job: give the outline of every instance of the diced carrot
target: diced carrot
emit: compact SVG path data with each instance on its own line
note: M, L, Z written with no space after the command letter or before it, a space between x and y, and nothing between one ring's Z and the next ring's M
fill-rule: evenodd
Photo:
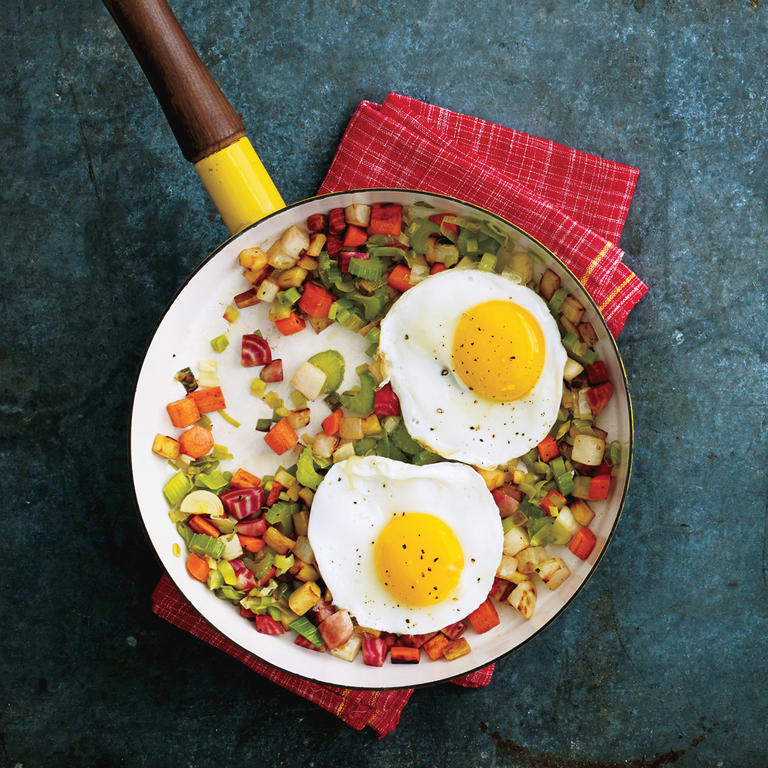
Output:
M188 518L187 523L194 531L208 535L214 538L218 538L220 534L219 530L211 523L207 517L200 515L192 515Z
M438 262L432 265L430 269L430 273L432 276L449 268L443 263Z
M451 642L446 636L441 633L440 632L424 644L423 648L431 660L436 660L442 657L444 650Z
M548 462L560 455L559 449L556 441L554 437L548 434L537 446L539 455L542 462Z
M279 420L266 435L264 439L267 444L276 454L281 455L295 446L298 442L298 436L290 425L285 417Z
M256 586L259 587L265 586L275 574L276 568L273 566L262 579L256 580Z
M393 645L390 650L390 657L391 663L403 663L408 664L419 663L420 659L420 648L401 646L397 646Z
M343 245L346 247L356 247L364 244L367 239L367 231L355 225L349 224L343 238Z
M391 203L375 203L372 207L368 228L369 234L383 234L395 237L399 236L401 232L402 222L402 205Z
M323 287L313 282L306 282L302 295L298 302L298 306L307 316L318 318L327 318L335 297Z
M611 475L609 474L602 474L591 478L589 489L589 500L600 500L607 499L610 487Z
M291 312L287 317L274 321L275 326L279 330L281 334L286 336L294 334L305 328L306 324L304 320L295 312Z
M390 273L388 280L388 284L393 288L403 293L411 287L410 278L411 273L410 269L400 263L394 267Z
M188 455L194 459L198 459L210 452L214 445L214 440L211 431L199 426L192 426L179 436L179 446L181 453Z
M189 553L186 563L186 567L189 574L198 581L205 582L209 574L210 568L206 560L194 553Z
M230 481L230 485L233 489L256 488L260 486L261 482L260 478L241 468L239 468L232 477Z
M429 216L429 220L436 224L441 228L441 232L449 232L455 235L459 235L459 228L458 224L448 222L443 224L443 220L452 214L442 213Z
M284 486L274 480L268 495L266 499L266 506L272 506L279 498L280 493L284 490Z
M565 505L566 499L565 497L553 488L549 490L545 496L541 500L539 504L547 513L549 515L560 510Z
M472 626L477 633L481 634L488 631L500 623L500 619L498 613L492 603L488 599L475 610L469 614L468 618Z
M592 531L586 527L582 527L574 534L568 545L569 550L580 559L586 560L589 555L592 551L596 543L596 538Z
M226 403L220 386L206 388L196 390L189 394L195 402L200 413L205 413L214 412L226 408Z
M324 433L329 436L337 434L339 430L342 417L343 417L343 413L341 407L328 416L322 423L322 428Z
M188 396L182 399L169 403L166 408L173 425L180 428L189 427L200 419L200 413L195 401L192 397Z
M244 549L252 553L257 553L266 545L262 538L238 534L238 539L243 549Z

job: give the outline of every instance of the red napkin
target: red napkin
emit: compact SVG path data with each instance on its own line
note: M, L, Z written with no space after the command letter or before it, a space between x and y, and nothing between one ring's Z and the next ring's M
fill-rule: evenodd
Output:
M391 93L382 105L363 101L352 117L320 192L370 187L416 188L451 195L484 207L512 221L548 247L568 265L593 296L614 335L619 333L631 309L648 290L644 283L622 263L623 251L612 242L620 237L639 171L510 129ZM382 736L394 729L413 690L352 690L305 681L267 664L225 639L188 604L180 592L165 575L152 595L154 613L229 654L259 674L330 711L358 730L368 725ZM493 665L452 681L464 687L481 687L492 681Z

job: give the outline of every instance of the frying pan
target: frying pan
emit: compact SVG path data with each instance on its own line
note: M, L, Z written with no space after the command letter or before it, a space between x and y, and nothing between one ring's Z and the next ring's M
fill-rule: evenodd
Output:
M191 161L233 235L207 257L177 292L159 322L138 375L131 420L130 451L134 491L143 524L162 565L192 606L225 637L268 663L311 680L348 687L394 688L434 683L472 671L504 656L531 639L571 603L596 567L616 529L627 492L631 468L633 441L632 411L625 371L615 342L594 302L570 270L547 248L512 223L470 203L421 190L371 189L332 193L286 206L246 136L243 123L201 62L165 0L104 0L152 85L186 159ZM615 478L608 500L593 503L597 515L590 526L597 537L597 545L586 561L578 560L563 548L555 548L571 568L571 576L552 593L539 582L537 608L528 622L507 605L500 605L501 625L486 633L469 637L473 652L454 661L369 667L358 658L353 664L296 646L289 636L262 636L229 604L189 577L178 551L181 541L169 519L161 489L170 476L168 466L151 452L153 437L169 428L164 404L181 396L174 374L181 368L215 358L225 390L228 412L243 424L239 428L220 420L213 425L217 442L228 446L236 464L260 475L275 472L275 458L252 429L257 419L272 414L262 402L248 394L253 372L241 367L236 343L219 356L212 353L209 341L225 331L232 340L259 327L286 363L296 365L318 351L334 347L343 351L348 371L341 388L354 384L356 365L366 362L364 338L334 325L317 335L309 328L289 337L281 337L269 322L265 304L247 308L230 328L220 315L236 294L247 288L237 266L237 254L246 247L268 247L289 225L303 225L309 215L356 203L372 204L378 202L431 206L435 211L495 221L519 246L533 252L586 307L585 317L597 330L596 352L607 363L615 394L600 418L601 426L628 448L628 458ZM324 403L312 404L314 424L328 412ZM288 384L270 387L287 397Z

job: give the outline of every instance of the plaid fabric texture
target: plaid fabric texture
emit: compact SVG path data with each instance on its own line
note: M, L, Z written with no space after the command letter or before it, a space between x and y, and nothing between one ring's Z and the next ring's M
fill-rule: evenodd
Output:
M639 171L510 129L392 93L381 105L363 101L352 117L320 192L338 191L366 187L414 188L446 194L477 204L512 221L552 250L576 274L595 300L615 336L620 332L629 313L648 288L622 261L624 253L614 242L620 238ZM224 638L189 605L167 576L162 577L153 595L154 613L234 657L255 672L328 710L357 730L369 726L382 736L394 730L413 690L351 690L307 681L268 665ZM490 684L494 665L488 666L451 682L464 687L480 687Z

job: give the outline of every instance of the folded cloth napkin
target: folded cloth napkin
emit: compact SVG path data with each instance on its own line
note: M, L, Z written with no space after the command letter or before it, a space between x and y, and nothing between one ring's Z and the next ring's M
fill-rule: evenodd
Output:
M623 263L623 251L612 242L620 237L639 171L510 129L392 93L381 105L363 101L352 117L320 192L338 191L366 187L413 188L447 194L481 206L511 220L558 255L580 279L595 300L614 334L619 334L629 312L648 289ZM234 657L259 674L330 711L357 730L369 726L382 736L395 728L413 690L350 690L303 680L271 666L230 642L205 621L189 604L166 575L153 593L154 613ZM493 664L452 681L464 687L482 687L492 680Z

